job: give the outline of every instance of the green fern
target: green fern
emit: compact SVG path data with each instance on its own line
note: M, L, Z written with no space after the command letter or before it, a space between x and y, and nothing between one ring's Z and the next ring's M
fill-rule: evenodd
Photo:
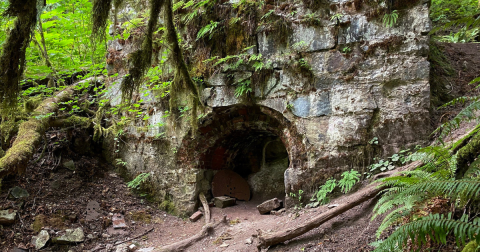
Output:
M453 235L457 238L457 245L460 246L465 244L467 239L473 240L474 238L479 243L480 241L480 218L477 218L470 222L468 220L468 215L464 215L458 220L453 220L450 213L446 218L444 215L434 214L416 220L400 227L374 250L378 252L394 250L398 248L403 248L407 246L409 238L417 243L420 247L427 243L427 237L430 237L434 242L439 243L446 244L448 234L453 231Z
M142 184L145 183L150 175L150 173L142 173L137 176L131 181L127 183L128 188L139 189Z
M235 97L237 98L248 94L253 91L250 85L251 84L251 80L247 79L249 80L244 80L238 83L237 87L235 91Z
M352 188L360 179L360 173L359 175L358 171L352 170L351 171L347 171L342 174L342 178L343 179L339 180L339 186L341 187L341 191L344 193L345 193L349 192Z
M382 20L383 20L383 24L388 28L388 27L392 27L397 21L398 17L398 13L396 9L389 14L385 14Z
M219 22L210 21L210 24L207 25L199 30L196 40L198 41L200 39L204 37L208 34L209 35L209 39L211 39L213 35L215 30L217 27L219 23Z
M312 201L316 201L320 203L321 204L327 204L329 201L328 194L332 192L335 188L337 185L336 180L334 179L330 179L326 181L324 185L322 185L319 189L313 196L311 200Z

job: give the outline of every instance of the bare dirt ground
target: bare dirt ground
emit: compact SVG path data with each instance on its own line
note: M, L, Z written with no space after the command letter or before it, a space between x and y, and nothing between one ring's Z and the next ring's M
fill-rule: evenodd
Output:
M123 180L105 164L93 157L91 161L100 170L86 181L81 172L68 170L60 165L52 169L46 160L43 165L30 165L26 176L4 182L0 203L1 208L18 210L17 220L14 225L1 227L0 234L2 251L35 251L31 242L32 236L37 235L40 229L47 230L52 238L61 235L63 230L81 227L85 234L85 243L62 245L55 244L50 241L42 251L128 251L127 247L134 243L139 248L158 248L185 239L199 232L204 224L204 217L194 223L171 215L163 211L158 210L157 206L132 193ZM274 232L286 227L300 225L314 216L327 210L327 206L297 211L290 210L280 215L260 215L256 208L258 201L245 202L239 201L235 206L223 209L212 207L212 218L219 221L225 214L229 221L228 225L220 227L214 234L190 247L187 251L256 251L254 244L247 244L246 240L256 234L258 229L268 232ZM273 247L268 251L371 251L368 243L374 241L374 234L379 224L379 220L370 223L372 200L350 211L335 218L324 225L284 245ZM18 186L27 190L30 196L22 199L13 199L8 196L10 187ZM111 221L112 215L117 213L124 214L127 228L114 230ZM100 204L99 216L93 220L88 220L87 204L94 201ZM332 204L341 204L342 198L330 202ZM136 238L118 246L114 244L131 239Z
M158 204L150 202L132 192L121 177L115 173L114 168L92 153L99 152L93 147L86 147L81 143L90 143L88 135L76 130L52 130L47 133L47 143L43 157L39 159L43 150L43 143L28 166L26 174L7 178L3 182L0 198L0 210L17 210L17 218L15 224L0 227L0 251L35 251L32 237L38 235L40 230L46 230L52 239L62 235L66 229L82 228L85 238L83 243L62 245L53 243L51 239L41 251L128 251L127 247L134 243L137 248L158 248L185 239L199 232L204 224L204 217L193 223L186 219L178 218L158 209ZM245 242L260 230L264 232L274 232L284 228L300 225L314 216L328 210L327 206L297 211L293 209L279 215L260 215L255 207L262 201L253 200L248 202L238 201L236 206L223 209L212 207L212 218L218 221L226 215L230 223L219 228L209 237L193 245L186 251L256 251L255 245ZM300 237L285 244L270 248L269 251L370 251L369 243L375 240L374 234L379 224L380 219L370 222L371 208L374 202L370 201L359 206ZM112 229L112 217L117 214L124 215L126 227L122 229ZM15 199L10 194L11 189L17 186L26 190L30 196ZM87 211L87 205L97 202L100 208L95 210L99 215L91 218L91 212ZM75 170L68 169L67 160L72 160L75 165ZM329 204L342 204L341 197Z

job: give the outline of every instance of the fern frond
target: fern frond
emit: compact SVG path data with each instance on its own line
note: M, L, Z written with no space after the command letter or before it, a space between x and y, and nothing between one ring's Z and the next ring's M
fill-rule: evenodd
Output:
M453 119L443 124L435 130L432 134L434 134L438 133L439 135L438 139L443 145L443 139L454 130L458 128L462 122L469 122L478 118L475 114L476 111L480 110L480 103L479 99L480 97L474 97L474 99L472 98L470 104L459 112Z
M426 200L426 195L422 195L418 194L420 195L413 195L406 197L394 197L390 200L384 202L380 205L376 204L374 212L375 213L372 218L372 220L376 218L379 215L386 213L391 210L395 208L398 208L389 213L390 214L395 214L395 212L406 210L403 208L407 207L411 212L416 203ZM384 219L382 223L387 222L390 217L389 218L388 215Z
M427 192L432 195L448 195L451 197L455 197L459 195L463 197L472 198L477 196L480 192L480 181L475 180L461 179L463 180L439 181L429 181L416 184L411 186L403 191L404 192L399 193L398 197L403 197Z
M417 201L417 200L412 197L407 200L406 200L404 205L395 209L388 214L383 220L381 224L377 230L376 233L377 238L379 238L383 232L384 230L393 225L395 225L399 223L404 217L410 215L410 213L414 210L414 206Z
M480 155L475 161L471 163L467 171L465 172L464 177L467 178L471 178L475 175L480 171Z
M444 215L434 214L419 219L406 224L400 227L374 250L378 252L385 251L391 251L397 248L407 247L409 238L420 247L427 242L426 236L430 237L434 242L439 243L446 244L446 238L449 232L453 231L453 235L457 238L457 245L464 244L467 239L476 239L478 243L480 239L480 217L468 223L468 215L464 215L460 220L453 220L450 213L446 218Z
M460 26L467 27L467 29L471 27L476 27L480 26L480 17L475 19L476 18L470 17L466 17L460 19L449 22L442 26L439 26L435 28L430 31L430 35L432 35L439 31L449 29L453 27Z

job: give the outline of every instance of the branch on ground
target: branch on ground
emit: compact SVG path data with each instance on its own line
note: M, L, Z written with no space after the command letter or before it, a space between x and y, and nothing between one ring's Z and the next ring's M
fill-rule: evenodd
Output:
M374 183L345 198L346 203L321 214L306 223L302 223L295 227L282 230L274 233L264 234L259 230L257 245L259 250L290 240L308 232L313 229L318 227L324 223L364 202L376 197L380 192L387 187L377 183ZM398 176L400 171L412 170L421 166L424 163L419 160L408 165L395 170L376 175L374 179L396 176Z

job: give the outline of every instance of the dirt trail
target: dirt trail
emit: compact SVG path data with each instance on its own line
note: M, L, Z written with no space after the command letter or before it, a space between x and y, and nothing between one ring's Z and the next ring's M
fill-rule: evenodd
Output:
M50 240L42 251L127 251L127 247L134 243L138 248L156 248L185 239L200 231L204 223L203 217L195 223L171 215L158 209L158 205L132 193L122 178L114 172L114 167L103 162L101 158L92 154L97 152L94 147L88 152L83 153L77 150L86 148L78 145L79 140L89 136L76 131L52 131L47 132L46 155L35 164L43 149L43 143L28 166L25 176L5 178L0 196L0 209L17 210L17 221L12 225L6 225L0 228L0 243L1 251L35 251L32 237L38 235L40 230L46 230L52 238L64 234L65 229L82 228L85 238L83 243L65 245L55 244ZM299 224L328 209L326 206L298 211L290 210L280 215L260 215L255 207L262 201L255 200L248 202L239 201L235 206L223 209L212 207L212 219L220 220L225 214L230 222L228 226L220 228L210 237L190 247L187 251L256 251L255 245L247 244L246 240L256 234L258 229L268 232L274 232L286 227ZM370 224L371 205L370 201L330 221L324 225L284 245L270 248L270 251L299 251L306 247L305 251L368 251L372 249L367 244L375 240L374 233L379 224L378 220ZM124 215L126 229L113 229L111 219L116 214ZM9 192L14 187L24 188L29 195L23 198L13 198ZM98 203L97 216L86 208L94 202ZM342 202L342 198L334 200L331 204L338 204ZM137 237L118 246L113 246L117 243ZM74 163L75 169L67 168Z

